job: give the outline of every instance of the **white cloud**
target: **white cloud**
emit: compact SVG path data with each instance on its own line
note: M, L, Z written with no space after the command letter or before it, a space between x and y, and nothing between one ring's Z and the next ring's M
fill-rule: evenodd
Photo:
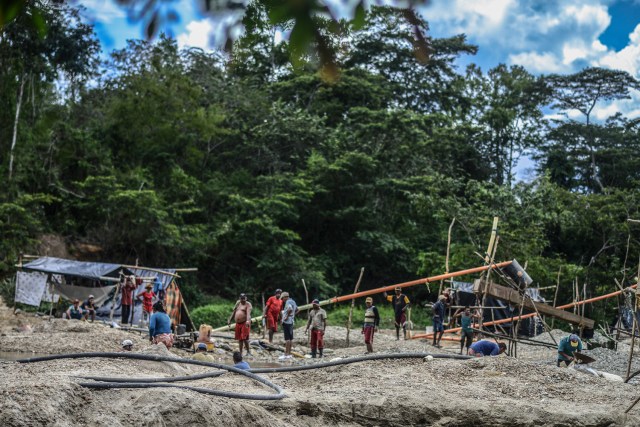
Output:
M212 47L211 42L211 37L213 30L213 26L210 19L205 18L204 20L190 22L186 27L187 32L178 35L176 39L179 47L196 47L204 49L209 49Z
M609 51L596 62L596 65L609 68L627 71L629 73L637 77L640 77L640 23L629 36L629 42L625 48L618 52L613 51Z
M525 52L521 53L515 54L508 56L508 63L520 65L533 73L560 73L566 71L567 69L562 62L558 60L557 56L550 52L544 52L540 53L536 52Z
M111 0L81 0L80 4L87 8L87 13L93 20L97 20L105 24L108 24L115 20L125 19L126 15L126 11Z

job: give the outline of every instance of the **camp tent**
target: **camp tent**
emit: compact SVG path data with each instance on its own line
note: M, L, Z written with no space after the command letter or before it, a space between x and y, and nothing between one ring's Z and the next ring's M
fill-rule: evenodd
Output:
M121 275L134 275L139 279L134 298L144 291L145 283L158 277L166 294L165 300L168 313L175 325L183 323L190 325L190 321L176 280L175 269L147 269L143 267L132 268L119 264L77 261L50 257L42 257L21 266L16 276L16 302L39 306L42 301L56 301L57 294L68 300L86 300L91 293L98 308L96 314L99 319L108 320L111 314L111 309L115 303L114 320L120 320L121 302L121 294L115 292ZM139 322L142 316L142 305L138 301L134 308L134 323Z

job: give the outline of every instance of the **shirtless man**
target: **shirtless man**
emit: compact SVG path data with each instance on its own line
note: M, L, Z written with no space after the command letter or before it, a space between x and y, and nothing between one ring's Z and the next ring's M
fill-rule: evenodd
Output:
M235 338L239 343L239 351L242 355L243 345L246 347L247 355L251 355L249 344L249 338L251 323L251 315L252 305L247 300L246 294L242 293L237 302L231 315L228 320L228 325L229 327L233 318L235 321Z

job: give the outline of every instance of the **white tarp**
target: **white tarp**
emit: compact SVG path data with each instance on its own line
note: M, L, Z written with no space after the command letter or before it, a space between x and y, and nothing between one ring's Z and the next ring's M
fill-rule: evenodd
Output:
M94 304L98 307L102 305L107 299L110 292L117 286L85 287L74 285L66 285L54 283L55 292L59 294L64 298L68 300L78 299L81 301L87 300L89 295L94 295Z
M29 273L18 271L16 277L15 302L22 303L33 306L39 306L43 295L47 286L47 274L43 273Z

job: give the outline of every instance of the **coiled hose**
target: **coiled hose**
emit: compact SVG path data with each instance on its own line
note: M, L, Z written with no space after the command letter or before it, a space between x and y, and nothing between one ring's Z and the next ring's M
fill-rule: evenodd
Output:
M461 360L472 359L472 356L445 354L417 353L396 353L368 355L314 364L271 368L262 368L243 370L220 364L179 358L131 353L75 353L69 354L56 355L16 360L20 363L29 363L59 359L93 357L116 358L128 358L141 360L166 361L204 366L222 369L224 372L216 371L207 373L173 377L145 378L127 378L86 376L78 378L99 381L90 383L82 382L78 384L84 387L101 389L128 388L170 387L187 389L201 393L232 398L260 400L279 400L286 396L280 387L255 374L267 373L290 372L323 368L348 364L371 360L422 358L430 356L436 359L452 359ZM260 395L236 393L206 388L176 385L170 383L216 377L225 374L224 370L247 376L277 391L276 395Z

